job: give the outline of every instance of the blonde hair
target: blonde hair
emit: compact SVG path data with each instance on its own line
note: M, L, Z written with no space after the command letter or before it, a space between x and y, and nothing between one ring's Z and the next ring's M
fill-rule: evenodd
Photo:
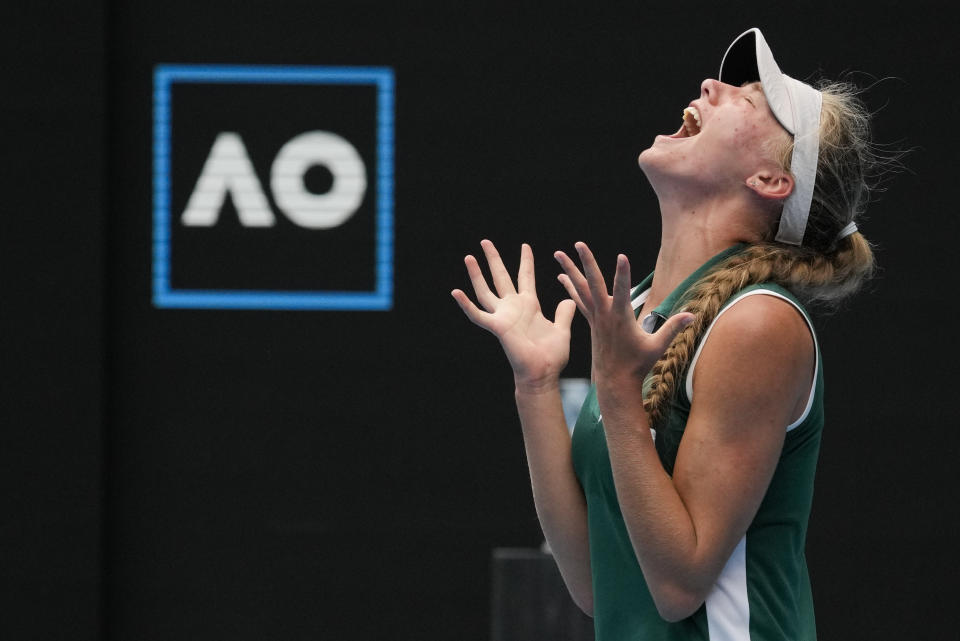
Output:
M822 83L819 88L823 94L817 176L811 208L803 243L800 247L766 241L753 244L723 262L694 284L683 298L684 310L694 313L696 320L682 331L651 370L649 390L644 402L652 427L658 427L662 422L700 339L726 301L739 291L753 284L771 282L783 286L807 303L817 302L834 303L856 291L874 271L874 259L870 244L859 231L838 240L840 230L860 215L866 205L882 160L875 152L870 140L870 115L860 99L856 87L846 83ZM778 153L782 166L788 170L793 143L791 138Z

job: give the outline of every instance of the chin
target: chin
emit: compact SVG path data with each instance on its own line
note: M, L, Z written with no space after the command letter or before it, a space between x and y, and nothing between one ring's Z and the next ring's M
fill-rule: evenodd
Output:
M648 148L640 153L637 158L637 163L640 169L646 174L651 170L655 171L657 154L653 148Z
M637 162L641 169L644 168L645 163L649 158L653 148L648 148L642 151L641 151L637 158Z

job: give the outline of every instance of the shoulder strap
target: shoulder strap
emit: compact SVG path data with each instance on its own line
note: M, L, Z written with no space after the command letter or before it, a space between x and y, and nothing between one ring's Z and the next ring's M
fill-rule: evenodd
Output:
M693 402L693 379L696 363L711 331L720 316L736 303L752 295L769 295L786 301L795 307L802 316L807 324L813 338L816 352L815 365L811 387L805 408L801 416L785 428L788 432L803 423L809 415L814 401L820 365L820 348L812 322L804 308L790 295L780 287L764 285L758 285L741 291L727 302L714 319L703 335L687 370L684 390L689 402Z

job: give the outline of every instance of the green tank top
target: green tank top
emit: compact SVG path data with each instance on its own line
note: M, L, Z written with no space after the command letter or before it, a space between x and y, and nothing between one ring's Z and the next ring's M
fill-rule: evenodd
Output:
M594 387L587 396L575 426L572 445L573 465L587 502L594 605L594 622L597 641L663 641L694 640L727 641L808 641L816 638L812 598L806 565L804 549L823 420L823 376L820 351L817 344L816 372L805 414L787 430L784 446L772 479L756 515L704 603L691 617L669 624L659 616L634 553L617 500L605 436ZM664 426L655 433L656 450L666 471L671 474L690 410L692 387L686 380L695 367L695 357L668 412ZM742 249L740 244L714 257L678 286L654 312L666 318L679 311L683 293L720 261ZM809 316L793 295L775 284L756 284L737 293L723 306L717 318L734 303L749 295L772 295L788 300L800 311L813 331ZM649 288L652 274L632 291L635 301ZM696 353L709 336L709 328Z

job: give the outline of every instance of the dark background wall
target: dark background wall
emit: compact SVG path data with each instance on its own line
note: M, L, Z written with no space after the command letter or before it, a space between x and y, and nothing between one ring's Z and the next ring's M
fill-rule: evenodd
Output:
M3 74L0 167L4 203L0 217L0 361L2 368L0 411L0 538L0 637L25 639L96 638L100 632L103 445L103 364L107 346L103 339L105 184L103 179L104 145L104 24L102 3L91 2L80 5L5 3L0 11L0 42Z
M828 379L828 418L808 547L821 639L940 639L956 628L957 413L949 401L956 371L950 272L957 224L951 174L957 142L953 39L934 8L877 3L824 10L690 5L535 10L511 5L256 3L167 1L24 7L5 20L3 185L8 204L3 214L3 517L2 638L216 639L362 639L487 638L492 547L540 545L506 364L493 339L467 324L447 293L466 284L461 259L486 236L498 243L514 267L520 242L533 243L544 308L561 298L549 252L586 239L602 259L623 250L638 264L653 265L658 237L656 202L634 161L656 133L676 130L681 110L716 70L728 41L749 26L761 26L785 70L801 77L858 71L861 85L889 76L867 94L879 140L912 149L904 172L875 203L861 229L878 244L882 271L867 293L819 322ZM153 69L158 62L385 66L396 75L395 294L390 312L155 309L151 302ZM578 319L569 376L587 375L588 333ZM339 256L348 271L358 250L344 245Z

